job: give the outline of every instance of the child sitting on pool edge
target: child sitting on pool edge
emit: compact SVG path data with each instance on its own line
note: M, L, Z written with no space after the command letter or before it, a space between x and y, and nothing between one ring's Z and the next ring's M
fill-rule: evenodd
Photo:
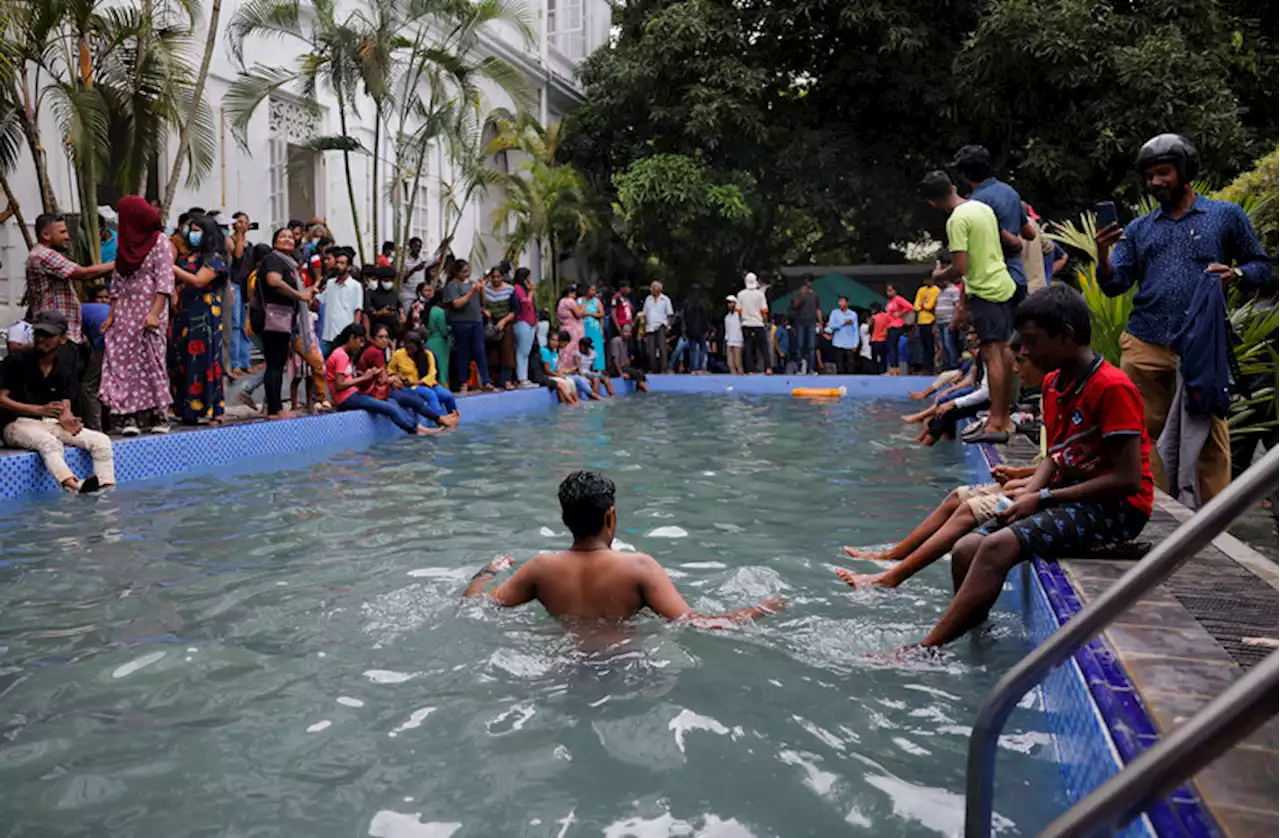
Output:
M921 645L932 647L946 644L983 622L998 598L1008 571L1030 556L1061 557L1102 544L1124 542L1136 537L1151 515L1154 491L1143 402L1135 384L1121 371L1091 349L1090 309L1081 294L1061 283L1039 290L1018 307L1014 322L1031 362L1048 373L1044 381L1044 420L1049 451L1025 486L1011 492L1012 504L989 523L959 540L952 553L953 602Z

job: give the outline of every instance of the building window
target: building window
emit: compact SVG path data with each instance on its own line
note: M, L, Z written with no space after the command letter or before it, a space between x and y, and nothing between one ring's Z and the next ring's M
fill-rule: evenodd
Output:
M272 230L278 229L289 221L287 202L288 169L287 164L287 142L281 137L273 134L269 140L269 205Z
M424 243L424 250L428 249L433 246L429 228L429 208L430 200L428 183L420 183L417 190L417 197L414 203L411 225L411 235L422 239Z
M575 61L584 57L586 53L585 42L586 25L583 0L547 0L547 29L550 45L567 58Z

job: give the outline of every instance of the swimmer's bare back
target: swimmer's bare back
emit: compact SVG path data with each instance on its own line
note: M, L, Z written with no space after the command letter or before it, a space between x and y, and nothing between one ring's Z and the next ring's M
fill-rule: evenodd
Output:
M779 611L785 606L781 598L771 597L756 605L721 615L702 615L691 610L661 565L650 556L640 553L624 553L608 549L571 549L566 551L539 554L517 569L513 576L488 595L492 601L503 607L515 607L537 599L552 616L568 620L627 620L646 608L667 619L685 621L704 628L724 628ZM499 572L514 565L513 558L502 556L492 561L478 572L464 593L464 598L481 595Z

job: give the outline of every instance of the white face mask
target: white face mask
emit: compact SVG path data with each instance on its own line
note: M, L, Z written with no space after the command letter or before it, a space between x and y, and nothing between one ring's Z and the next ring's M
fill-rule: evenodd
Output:
M368 279L365 283L367 288L370 290L375 290L377 287L377 281L374 279Z
M383 281L380 283L382 290L386 291L393 289L394 285L393 281Z

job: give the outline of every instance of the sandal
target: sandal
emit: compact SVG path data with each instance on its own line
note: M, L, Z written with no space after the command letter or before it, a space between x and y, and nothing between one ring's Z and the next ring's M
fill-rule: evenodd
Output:
M966 444L1005 444L1009 442L1010 433L1002 431L1000 432L986 432L970 437L964 437L963 440Z

